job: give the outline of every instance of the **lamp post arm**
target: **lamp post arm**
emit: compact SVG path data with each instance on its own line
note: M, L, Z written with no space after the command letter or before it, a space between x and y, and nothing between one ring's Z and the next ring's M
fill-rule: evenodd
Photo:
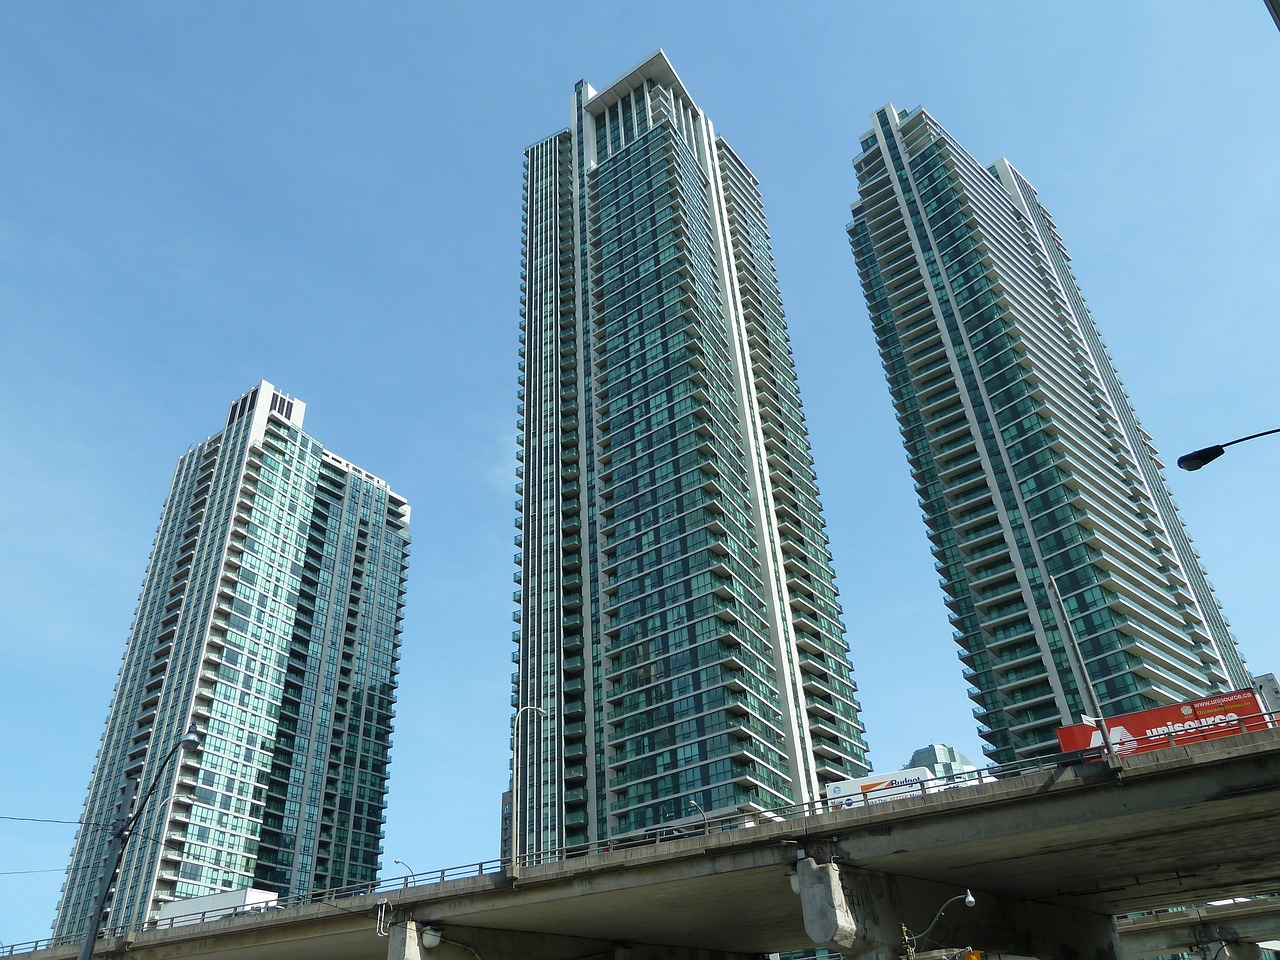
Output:
M143 812L148 802L156 790L165 771L175 755L183 748L185 741L181 740L172 747L153 777L147 790L138 804L136 810L128 818L123 827L123 832L127 835Z
M1280 428L1274 428L1219 444L1213 445L1193 451L1178 458L1177 465L1184 470L1195 471L1212 462L1224 454L1226 447L1273 434L1280 433Z
M703 831L704 835L709 834L709 823L707 815L698 802L690 797L689 802L690 807L698 812L701 818L703 826Z
M1274 428L1220 444L1220 446L1225 447L1248 441L1254 439L1273 434L1280 433L1280 428Z
M918 941L925 939L942 917L946 909L952 904L958 901L966 899L966 895L957 895L944 903L933 920L923 932L917 935L911 937L913 946Z
M958 901L963 901L967 907L973 908L977 903L970 889L966 889L963 894L957 895L944 902L933 919L921 934L912 934L904 922L901 926L903 942L908 960L915 960L917 943L926 938L942 917L947 908Z
M969 907L974 907L976 902L970 889L966 889L964 894L957 895L944 902L931 922L922 933L913 935L903 923L902 928L903 938L908 957L914 960L916 952L916 944L925 939L942 917L947 908L958 901L962 901Z

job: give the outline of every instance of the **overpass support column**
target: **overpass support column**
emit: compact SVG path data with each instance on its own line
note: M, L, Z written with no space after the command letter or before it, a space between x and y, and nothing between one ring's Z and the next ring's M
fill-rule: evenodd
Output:
M857 960L893 960L907 954L904 933L923 934L932 925L927 940L916 943L917 951L971 947L978 950L1051 960L1119 960L1122 955L1112 917L974 889L975 907L953 902L934 923L939 910L949 900L964 893L963 889L933 882L879 874L834 862L820 863L808 858L798 861L796 869L806 931L815 943L840 951Z
M388 947L387 960L423 960L422 926L411 918L402 918L389 927L387 941Z
M842 868L836 863L819 863L810 857L797 861L796 871L806 933L815 943L844 953L859 960L892 960L901 954L900 912L897 893L892 879L872 872Z

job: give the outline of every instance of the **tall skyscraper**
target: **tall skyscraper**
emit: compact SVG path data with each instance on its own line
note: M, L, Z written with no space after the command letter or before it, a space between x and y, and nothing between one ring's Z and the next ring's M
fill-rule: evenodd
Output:
M580 81L573 96L570 128L530 147L526 152L521 401L522 465L516 651L512 828L516 853L544 853L705 814L772 807L815 798L823 783L865 773L865 748L808 443L757 181L689 95L661 51L600 93Z
M88 928L114 808L126 777L150 786L172 744L193 724L202 737L202 747L166 767L126 847L106 925L130 927L148 920L167 901L250 887L292 894L374 880L378 869L408 548L409 506L386 483L327 450L301 430L305 405L263 382L231 404L223 430L180 457L163 510L55 922L54 936L82 936Z
M877 112L856 163L860 194L849 232L960 650L988 757L1000 763L1056 750L1055 729L1089 711L1082 668L1070 645L1073 630L1102 710L1110 715L1250 685L1249 675L1167 490L1153 446L1137 420L1070 270L1067 253L1033 187L1005 160L981 166L924 110ZM1062 594L1069 625L1050 593L1050 580Z

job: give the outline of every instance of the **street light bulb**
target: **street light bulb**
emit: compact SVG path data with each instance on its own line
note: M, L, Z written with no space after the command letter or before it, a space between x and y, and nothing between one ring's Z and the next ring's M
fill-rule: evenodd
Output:
M966 889L966 892L964 902L966 906L971 908L975 906L976 902L970 890Z
M1189 471L1195 471L1222 456L1224 452L1224 445L1213 445L1184 455L1178 458L1177 465L1182 469Z

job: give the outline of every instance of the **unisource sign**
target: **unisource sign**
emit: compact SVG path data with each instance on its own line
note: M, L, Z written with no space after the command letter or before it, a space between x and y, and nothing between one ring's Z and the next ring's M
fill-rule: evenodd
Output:
M1120 754L1142 753L1178 744L1216 739L1252 730L1264 729L1272 725L1255 691L1241 690L1202 699L1106 718L1105 723L1116 752ZM1060 727L1057 734L1062 752L1072 753L1103 747L1102 732L1094 722Z

